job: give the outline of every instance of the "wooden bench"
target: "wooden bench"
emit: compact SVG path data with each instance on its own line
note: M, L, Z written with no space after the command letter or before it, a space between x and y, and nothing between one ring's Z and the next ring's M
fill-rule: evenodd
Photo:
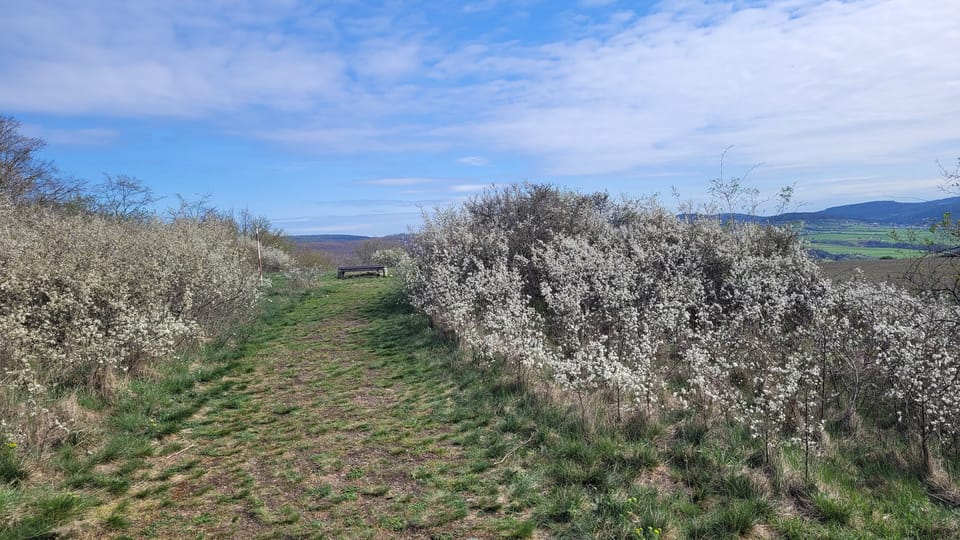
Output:
M348 274L357 275L369 275L386 276L387 272L386 267L381 265L358 265L356 266L338 266L337 273L337 278L340 279L346 278Z

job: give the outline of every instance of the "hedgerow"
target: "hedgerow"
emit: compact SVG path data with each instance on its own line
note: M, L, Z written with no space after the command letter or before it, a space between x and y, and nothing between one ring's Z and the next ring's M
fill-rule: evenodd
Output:
M0 198L0 391L0 431L5 439L38 449L81 429L51 398L79 388L109 396L121 379L141 373L151 363L169 356L182 347L217 333L247 313L259 297L256 270L249 263L249 249L230 221L212 216L202 219L179 218L171 221L128 222L95 215L69 215L55 209L32 206L16 206Z
M280 233L245 211L237 217L180 199L180 206L162 218L150 206L158 200L142 182L131 176L107 176L103 183L87 190L81 181L62 177L52 163L37 158L44 141L20 135L18 121L0 114L0 442L21 453L43 450L88 428L71 397L80 391L109 399L124 380L143 375L153 363L169 358L185 347L217 335L248 315L259 296L262 283L258 273L258 254L266 271L285 270L292 265Z
M480 363L503 362L514 367L518 377L533 376L565 390L580 403L601 400L620 419L625 408L651 415L682 408L694 409L705 421L732 420L743 425L761 446L764 461L785 445L800 447L808 461L824 441L824 425L869 420L876 425L906 433L925 474L935 468L933 450L956 446L960 427L960 307L937 298L857 280L837 284L824 277L795 230L693 215L674 216L652 201L613 200L604 194L585 195L542 185L524 185L489 191L457 207L437 211L412 238L409 266L403 271L409 298L439 326L455 335Z

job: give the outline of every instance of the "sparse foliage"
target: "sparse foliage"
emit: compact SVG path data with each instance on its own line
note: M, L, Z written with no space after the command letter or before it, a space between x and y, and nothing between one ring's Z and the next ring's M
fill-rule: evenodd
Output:
M907 273L907 278L917 289L949 300L960 305L960 220L948 212L943 215L941 219L931 224L929 229L935 238L929 241L930 249L924 256L917 259ZM948 193L960 193L960 159L958 159L956 168L951 171L938 163L943 181L941 188Z
M60 176L58 171L51 161L41 159L38 154L45 145L44 140L26 136L20 133L22 125L12 117L0 115L0 195L15 204L34 204L45 205L66 204L80 196L82 189L82 182Z
M94 188L94 209L99 214L121 220L127 220L139 222L148 221L154 214L151 205L160 199L153 194L151 189L138 178L123 174L119 175L105 175L105 180Z
M938 164L940 168L941 174L944 180L944 184L943 189L946 191L955 193L960 192L960 158L958 158L956 166L953 170L946 168L942 165Z

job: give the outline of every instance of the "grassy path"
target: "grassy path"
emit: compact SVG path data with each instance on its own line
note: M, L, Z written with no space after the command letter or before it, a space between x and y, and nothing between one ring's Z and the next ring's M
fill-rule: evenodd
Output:
M434 354L445 354L420 320L398 303L391 280L326 281L272 323L252 354L241 355L233 372L202 393L205 403L183 426L182 430L163 441L166 450L149 457L124 496L93 509L69 533L78 537L186 538L395 537L449 538L527 535L533 524L502 515L497 476L484 452L468 451L465 445L485 436L477 431L484 422L450 423L461 413L451 397L457 388L441 365L429 361Z
M0 538L364 538L611 538L641 540L768 538L960 538L960 510L932 503L916 476L884 457L889 447L839 444L816 468L820 491L802 487L797 451L786 451L775 468L756 462L758 446L735 424L708 429L696 415L676 410L660 419L586 428L576 406L524 388L510 373L478 370L402 302L394 279L326 280L305 292L274 292L265 316L230 343L201 360L188 358L165 366L157 378L131 383L129 394L108 405L86 397L80 405L90 409L104 408L103 432L95 444L65 445L52 460L50 472L23 487L0 485Z

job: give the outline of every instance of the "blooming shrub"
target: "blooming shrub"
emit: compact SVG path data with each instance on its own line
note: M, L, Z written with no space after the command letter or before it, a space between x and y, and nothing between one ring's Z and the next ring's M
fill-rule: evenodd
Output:
M285 251L276 247L261 244L259 250L264 272L281 272L289 270L295 266L294 259ZM255 267L258 263L257 258L258 249L256 239L248 236L241 236L240 241L241 245L248 254L248 258L251 265Z
M880 424L905 426L917 442L924 465L929 470L931 443L956 443L960 418L959 307L931 298L921 298L893 287L855 281L836 284L824 278L794 230L747 223L721 223L713 218L675 217L650 201L611 201L605 194L583 195L546 186L525 185L490 191L457 207L436 212L413 238L410 246L411 262L403 274L411 300L438 326L453 333L485 364L502 360L519 371L534 368L544 378L579 396L615 394L618 414L623 403L650 411L670 404L696 408L708 419L722 416L741 423L762 445L766 459L779 444L797 444L809 458L828 418L869 417Z
M0 196L0 416L0 438L40 445L68 434L74 427L49 399L66 388L85 388L108 395L118 379L172 353L181 345L216 333L244 315L258 298L256 273L248 260L247 250L230 222L212 216L202 219L181 218L167 223L152 221L141 223L85 214L73 215L39 206L16 206Z
M400 247L393 247L376 250L371 257L372 264L382 265L391 268L397 269L401 271L410 265L410 256L404 248Z

